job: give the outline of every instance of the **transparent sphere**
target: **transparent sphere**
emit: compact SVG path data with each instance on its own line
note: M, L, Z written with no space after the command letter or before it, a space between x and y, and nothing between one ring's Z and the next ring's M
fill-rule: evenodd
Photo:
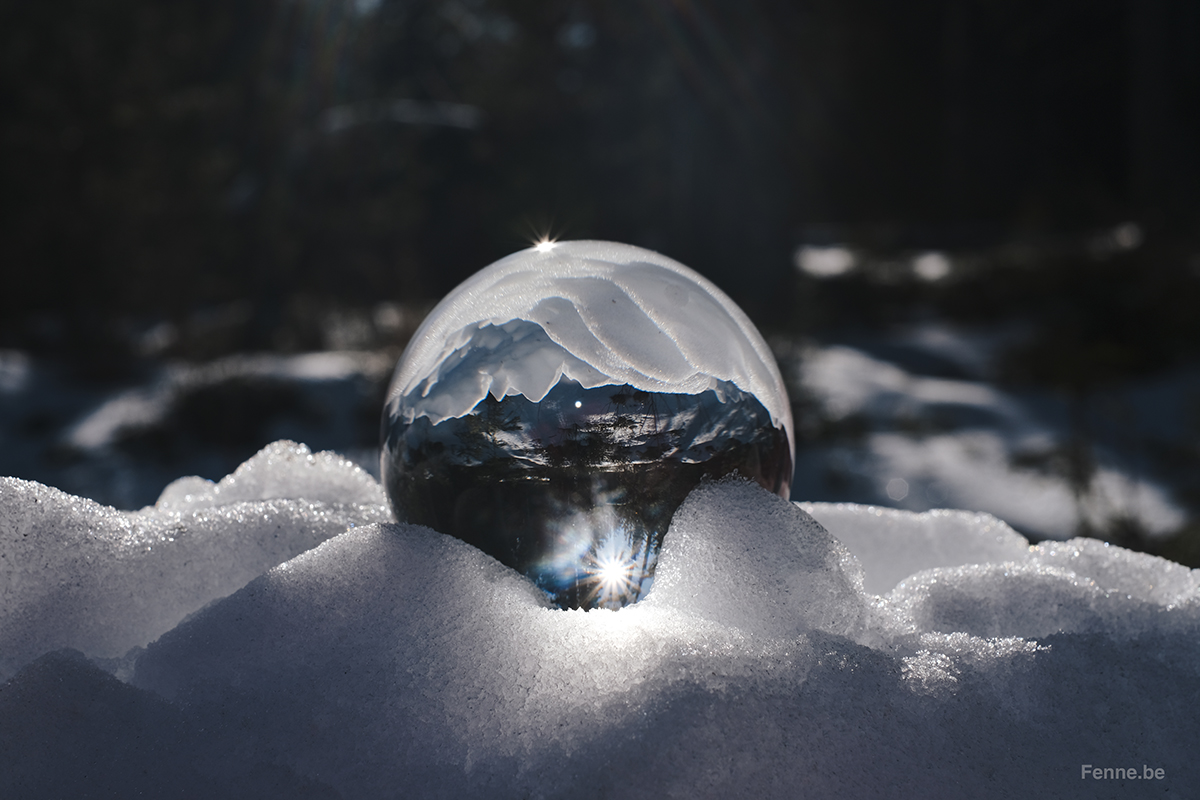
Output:
M736 472L788 498L793 462L792 419L784 385L766 344L743 312L708 280L673 260L642 248L607 242L543 243L495 262L460 285L431 312L401 357L391 384L383 417L381 466L384 485L397 518L458 537L532 578L561 608L618 608L642 598L650 588L661 543L676 509L702 480Z

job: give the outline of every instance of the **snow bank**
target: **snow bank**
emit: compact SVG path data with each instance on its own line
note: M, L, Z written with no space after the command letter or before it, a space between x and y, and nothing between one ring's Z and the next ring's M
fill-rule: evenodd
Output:
M1200 732L1192 706L1200 693L1200 574L1159 559L1080 539L1032 547L992 516L962 512L907 513L862 506L788 503L753 485L730 480L702 485L677 512L662 553L657 581L647 600L616 612L552 610L530 582L462 542L421 527L382 523L384 505L372 480L287 445L216 485L175 484L158 507L127 516L17 480L4 483L4 631L43 627L54 634L2 649L13 666L52 648L72 647L95 659L163 634L137 656L131 684L118 682L76 654L52 653L28 665L0 691L0 796L162 793L181 785L202 796L313 797L722 797L1128 797L1133 789L1184 798L1200 778L1193 751ZM324 470L357 499L341 513L350 530L326 539L335 523L329 502L269 499L306 480L305 469ZM121 635L93 636L95 626L117 624L138 605L170 607L177 618L230 591L178 625L165 616ZM47 604L33 587L67 587L89 575L87 603ZM131 543L163 534L186 512L189 528L147 550Z
M352 526L390 520L379 485L361 469L333 453L311 454L306 446L280 441L266 448L218 484L198 478L183 478L166 487L156 507L126 513L33 482L0 477L0 679L46 651L72 646L96 657L115 658L158 637L207 603L239 589L256 576Z

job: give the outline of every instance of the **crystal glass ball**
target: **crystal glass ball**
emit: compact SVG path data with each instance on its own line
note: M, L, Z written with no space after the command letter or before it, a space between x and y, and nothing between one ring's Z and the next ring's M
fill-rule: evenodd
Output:
M701 481L736 473L788 498L793 465L792 418L784 384L769 349L747 316L716 286L687 267L657 253L629 245L596 241L544 243L509 256L476 273L439 303L417 331L397 365L383 413L381 465L383 482L397 520L424 525L464 540L528 576L561 608L616 608L641 599L650 588L659 551L675 510Z

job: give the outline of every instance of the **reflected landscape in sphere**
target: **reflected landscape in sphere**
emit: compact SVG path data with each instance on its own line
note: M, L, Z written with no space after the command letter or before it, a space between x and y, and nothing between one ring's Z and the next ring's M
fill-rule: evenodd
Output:
M675 510L702 480L737 473L787 498L793 458L790 412L784 387L766 345L743 313L711 283L676 262L641 248L602 242L565 242L519 252L481 271L451 293L428 317L399 362L384 411L381 464L384 484L397 518L456 536L528 576L561 608L617 608L641 599L650 588L660 547Z

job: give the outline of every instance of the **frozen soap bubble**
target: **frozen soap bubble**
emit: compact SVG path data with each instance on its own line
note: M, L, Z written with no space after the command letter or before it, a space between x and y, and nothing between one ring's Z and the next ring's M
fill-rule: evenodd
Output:
M607 242L543 243L495 262L456 288L430 313L399 361L384 410L381 464L383 482L397 518L456 536L530 577L562 608L620 607L644 597L650 586L662 540L676 509L701 480L737 472L787 499L793 465L792 420L785 388L768 346L743 312L711 282L673 260L642 248Z

